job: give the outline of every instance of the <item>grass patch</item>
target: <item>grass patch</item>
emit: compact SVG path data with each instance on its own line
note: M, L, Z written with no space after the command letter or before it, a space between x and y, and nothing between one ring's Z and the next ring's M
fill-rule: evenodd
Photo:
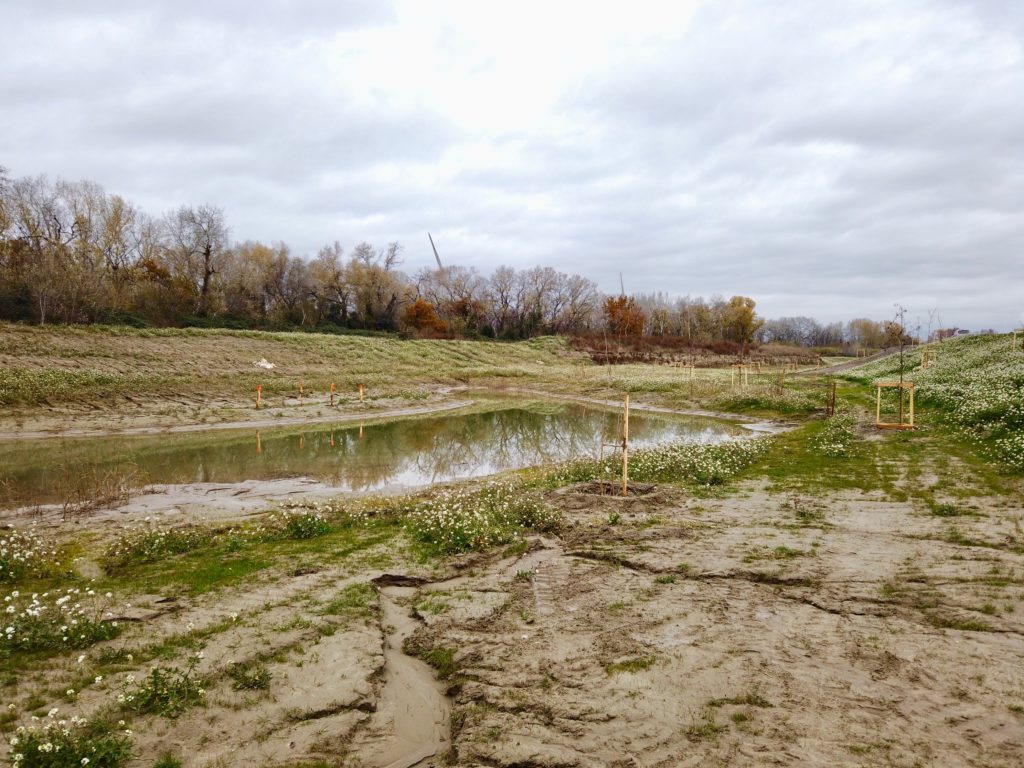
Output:
M228 669L228 675L232 681L232 688L236 691L269 690L272 675L266 666L257 663L251 664L245 664L231 664Z
M936 615L932 615L929 620L932 625L938 628L959 630L960 631L968 631L989 632L993 631L992 627L985 622L975 619L966 619L952 618Z
M617 662L611 662L602 664L605 672L609 676L622 673L633 673L642 671L648 669L656 663L658 657L653 656L637 657Z
M752 692L736 697L710 699L707 706L717 708L727 705L750 706L762 708L770 708L774 706L772 703L756 692Z
M372 615L377 605L377 588L371 583L356 583L345 587L338 596L327 604L323 609L323 613L327 615L354 617L364 617Z

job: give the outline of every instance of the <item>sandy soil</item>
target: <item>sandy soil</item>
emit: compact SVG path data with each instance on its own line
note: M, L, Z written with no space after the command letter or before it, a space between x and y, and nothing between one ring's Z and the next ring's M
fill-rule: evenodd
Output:
M443 412L470 406L472 401L452 401L446 398L460 389L445 387L436 390L423 404L413 405L401 400L379 400L362 404L357 402L332 406L326 397L307 397L301 406L297 401L278 407L266 407L258 410L240 403L203 404L190 411L183 409L169 412L148 408L140 402L138 408L124 408L114 411L97 409L92 413L82 413L79 408L35 410L21 420L18 427L0 431L0 441L29 440L48 438L93 437L191 432L245 428L270 428L319 423L349 423L367 419L386 419Z
M716 765L869 766L1020 766L1024 750L1024 555L1015 544L1022 512L998 499L977 500L978 514L955 519L958 528L974 545L948 543L949 521L873 494L845 493L816 498L772 494L750 483L727 497L701 500L664 487L624 499L565 489L548 495L569 521L558 536L531 538L525 554L459 557L439 571L412 561L390 544L354 557L339 566L274 571L239 588L197 598L140 596L123 617L132 627L116 642L90 649L83 666L70 660L22 678L9 700L24 706L30 694L75 686L107 649L137 647L194 632L205 650L202 670L210 676L207 704L173 719L150 717L134 721L139 766L149 766L160 751L173 748L188 766L280 765L318 758L354 766L693 766ZM73 703L55 701L64 711L89 713L108 701L125 673L143 674L157 662L123 661L103 684L85 686ZM234 691L226 674L231 664L263 660L272 674L267 691ZM329 607L352 584L373 586L366 610L352 615ZM416 656L432 651L449 652L456 670L441 684Z

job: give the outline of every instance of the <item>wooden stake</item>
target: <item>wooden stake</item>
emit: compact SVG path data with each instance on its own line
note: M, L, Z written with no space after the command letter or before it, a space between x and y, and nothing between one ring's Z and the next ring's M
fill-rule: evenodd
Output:
M335 397L335 383L331 381L330 388L330 405L333 406ZM331 444L333 445L333 435Z
M878 387L876 393L876 425L881 423L880 415L881 403L881 387Z
M622 481L622 497L628 496L628 450L629 428L629 394L625 394L624 409L622 443L623 462Z
M359 391L359 397L360 403L364 403L364 387L363 383L358 385Z
M914 388L909 389L909 424L912 428L914 425Z
M304 387L304 382L300 380L299 387L299 403L301 407L303 405Z
M256 392L257 390L256 403L256 407L255 405L256 410L259 410L261 402L262 385L257 385Z

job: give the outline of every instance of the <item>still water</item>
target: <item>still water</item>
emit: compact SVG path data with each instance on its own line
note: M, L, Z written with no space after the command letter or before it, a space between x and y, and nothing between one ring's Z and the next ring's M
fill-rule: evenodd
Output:
M390 487L420 487L434 482L457 480L578 457L597 457L603 443L613 443L621 429L620 415L612 411L572 404L502 402L466 412L342 426L318 424L301 428L253 429L153 436L28 441L0 444L0 504L7 507L60 502L111 478L130 476L134 485L265 480L302 476L326 482L344 491L370 491ZM735 425L707 419L632 413L630 420L630 441L633 448L674 441L722 441L743 431Z

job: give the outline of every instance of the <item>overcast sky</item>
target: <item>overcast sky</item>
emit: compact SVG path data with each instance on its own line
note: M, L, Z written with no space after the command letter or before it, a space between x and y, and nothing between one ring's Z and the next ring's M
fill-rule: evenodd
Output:
M894 301L907 306L911 325L938 306L944 325L1006 328L1024 321L1024 4L1019 0L785 0L506 2L172 0L4 0L0 28L0 163L14 174L94 180L156 215L180 204L212 203L224 208L234 239L284 240L299 254L312 255L326 242L403 242L408 273L433 263L426 231L431 231L445 263L479 267L546 265L591 276L606 291L618 290L620 270L628 291L753 296L764 316L811 315L823 320L892 316Z

